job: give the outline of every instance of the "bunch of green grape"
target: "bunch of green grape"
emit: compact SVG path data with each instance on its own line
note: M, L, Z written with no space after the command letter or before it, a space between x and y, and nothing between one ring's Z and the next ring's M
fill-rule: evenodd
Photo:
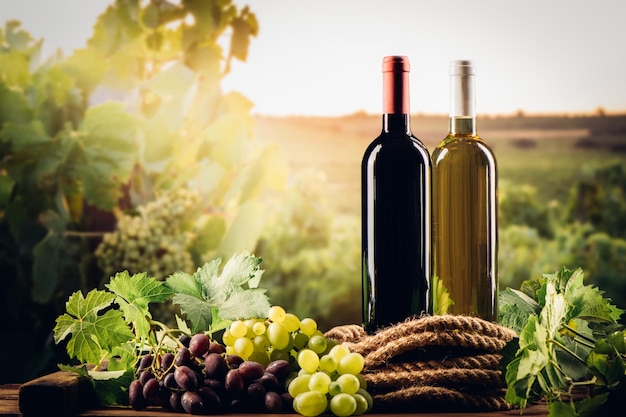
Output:
M328 410L337 416L360 415L372 409L373 402L372 397L366 390L366 383L361 374L364 364L364 358L358 353L352 352L345 346L325 337L321 331L317 329L317 323L311 318L299 319L295 314L287 313L281 306L271 306L267 319L259 318L234 321L225 331L222 337L227 354L240 356L245 360L253 361L265 365L278 360L285 360L292 364L293 373L286 383L287 390L293 398L293 409L304 416L316 416Z
M180 188L138 208L137 215L124 215L118 220L117 229L113 232L105 234L95 253L100 268L108 275L113 275L116 271L127 270L131 273L146 272L150 275L159 278L165 277L175 271L193 272L195 265L188 250L193 238L192 227L200 208L200 194L185 188Z

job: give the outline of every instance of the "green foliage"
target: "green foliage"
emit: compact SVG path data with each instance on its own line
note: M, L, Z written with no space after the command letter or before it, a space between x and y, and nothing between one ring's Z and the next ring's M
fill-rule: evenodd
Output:
M131 276L125 271L115 275L106 286L108 290L116 294L115 301L119 306L123 313L127 323L133 325L135 334L142 338L148 338L150 329L149 323L145 319L151 319L152 317L149 308L149 303L156 302L162 302L170 298L172 292L160 282L150 277L145 273L141 273Z
M213 332L226 328L233 320L264 316L270 307L265 289L257 288L264 271L258 268L262 260L247 253L243 253L229 258L220 274L221 258L212 261L197 270L195 274L191 275L179 271L167 278L166 283L169 288L176 293L173 298L173 303L180 306L181 312L185 314L190 323L192 332L208 331Z
M584 284L582 269L572 271L564 268L554 273L523 283L521 291L509 291L501 296L500 322L509 325L518 330L519 338L513 340L505 351L503 362L506 366L507 400L510 404L519 406L523 409L528 403L544 397L548 401L550 416L577 415L599 411L607 401L613 401L626 382L624 344L625 333L623 327L617 326L615 321L625 312L613 305L597 288ZM592 398L577 402L571 395L574 386L588 386L593 388Z
M569 220L584 223L590 223L598 232L605 232L614 237L626 239L626 166L618 161L613 161L608 163L593 165L586 165L580 172L579 179L572 189L567 215Z
M121 371L134 366L143 344L161 343L169 330L165 325L152 319L150 304L158 305L172 299L187 317L190 327L185 322L183 327L193 332L215 331L227 327L232 320L239 318L264 317L270 306L264 289L258 288L263 272L259 267L261 259L247 253L232 255L222 269L220 257L199 268L195 274L175 273L163 282L142 273L131 275L126 272L117 273L106 285L107 290L91 290L85 298L80 290L71 295L66 303L66 312L57 318L54 330L54 339L57 344L67 340L66 350L70 357L78 359L81 363L100 364L105 360L111 359L114 369L117 362ZM160 327L167 333L158 340L154 327Z
M134 335L125 323L122 313L118 310L108 310L103 313L101 312L109 307L115 298L114 294L98 290L91 290L85 298L79 290L71 296L66 304L66 313L59 317L54 330L56 344L71 335L67 347L68 354L82 362L87 363L98 364L108 357L114 346L120 345L130 340Z
M554 220L556 203L550 203L546 204L538 199L537 194L537 189L533 186L526 184L511 184L503 182L499 184L498 197L499 223L500 227L506 228L512 225L524 225L535 229L541 237L553 238L554 232Z

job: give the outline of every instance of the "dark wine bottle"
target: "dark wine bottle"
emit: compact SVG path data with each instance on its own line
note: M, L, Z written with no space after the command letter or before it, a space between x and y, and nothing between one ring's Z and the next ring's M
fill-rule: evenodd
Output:
M450 68L451 104L449 135L433 150L433 205L434 263L432 293L432 305L435 314L456 314L476 316L491 321L497 321L497 295L498 291L497 270L497 199L496 160L491 148L477 135L474 90L474 69L472 61L452 61Z
M409 62L406 56L388 56L383 58L383 101L382 132L366 149L362 162L362 266L363 324L368 332L429 312L429 282L431 265L430 248L430 196L431 164L427 148L411 133L409 105Z

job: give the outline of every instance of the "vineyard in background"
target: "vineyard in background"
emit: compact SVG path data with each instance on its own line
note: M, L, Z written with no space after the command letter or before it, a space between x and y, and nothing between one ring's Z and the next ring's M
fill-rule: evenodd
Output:
M8 22L0 30L0 274L1 278L0 319L4 330L0 353L8 357L19 342L21 361L3 361L0 382L20 382L55 369L56 363L64 361L64 346L54 348L51 337L55 319L65 308L64 302L73 291L100 288L114 271L145 272L162 279L179 269L190 273L209 260L247 250L263 258L261 287L267 288L270 301L304 317L314 317L322 328L360 321L360 161L364 149L380 130L380 117L361 113L335 118L253 116L253 104L242 95L219 88L233 59L245 60L250 41L259 29L253 11L232 5L230 1L210 2L185 1L174 7L165 2L118 0L102 13L86 46L67 56L39 57L41 41L32 38L18 22ZM584 268L587 280L603 288L621 308L626 308L626 116L598 115L571 117L521 115L479 118L480 133L494 146L500 173L500 286L518 287L522 280L566 266ZM447 131L446 116L414 115L412 128L431 150Z

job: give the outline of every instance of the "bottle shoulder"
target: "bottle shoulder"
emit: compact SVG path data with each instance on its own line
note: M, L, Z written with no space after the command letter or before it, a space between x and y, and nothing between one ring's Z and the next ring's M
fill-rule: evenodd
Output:
M433 151L432 156L433 162L435 163L444 158L448 159L468 155L481 156L485 159L495 161L495 154L492 148L478 135L456 135L450 134L440 142Z
M378 158L392 158L401 157L406 158L413 154L415 158L420 158L426 163L430 164L430 156L427 148L418 138L411 134L396 132L382 132L379 136L370 143L364 154L364 159L375 157Z

